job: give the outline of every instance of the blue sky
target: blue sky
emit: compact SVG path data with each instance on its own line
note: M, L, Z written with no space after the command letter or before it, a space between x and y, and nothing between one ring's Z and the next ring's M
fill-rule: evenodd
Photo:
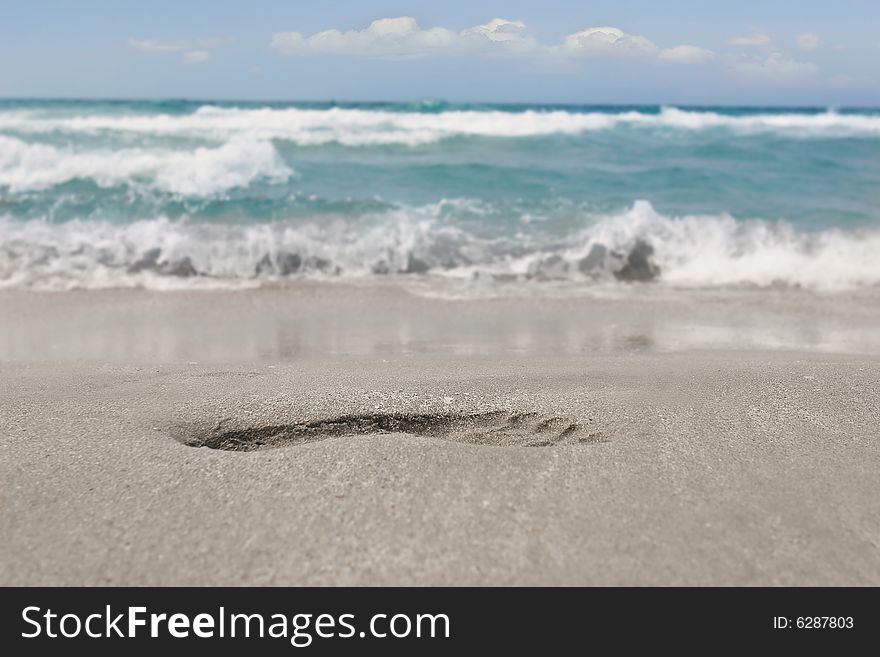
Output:
M880 105L880 2L873 0L804 1L782 0L711 2L691 0L482 1L252 0L143 0L4 0L0 13L0 96L13 97L211 98L301 100L408 100L440 98L452 101L507 102Z

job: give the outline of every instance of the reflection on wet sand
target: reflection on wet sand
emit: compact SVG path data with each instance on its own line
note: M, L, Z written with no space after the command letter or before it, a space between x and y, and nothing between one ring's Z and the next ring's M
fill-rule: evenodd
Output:
M451 355L580 354L594 352L665 352L720 349L784 350L867 354L880 352L880 304L835 297L785 295L780 301L763 292L701 298L682 294L665 298L647 296L610 299L527 299L448 301L415 297L396 289L372 291L329 285L298 288L174 293L135 291L110 291L57 294L8 292L0 296L0 361L91 360L142 362L213 362L295 360L314 355L382 356L387 354L446 353Z

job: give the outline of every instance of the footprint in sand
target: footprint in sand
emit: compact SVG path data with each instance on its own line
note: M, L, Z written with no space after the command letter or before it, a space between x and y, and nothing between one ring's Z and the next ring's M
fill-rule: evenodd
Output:
M333 437L402 433L477 445L542 447L607 442L607 438L599 432L590 430L567 418L531 413L497 411L471 414L448 413L430 414L379 413L343 416L282 425L269 425L227 430L217 429L185 440L186 445L231 451L248 451L309 443Z

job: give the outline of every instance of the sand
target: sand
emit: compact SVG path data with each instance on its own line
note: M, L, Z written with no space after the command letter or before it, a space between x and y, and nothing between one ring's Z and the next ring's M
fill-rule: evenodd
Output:
M823 298L770 292L673 301L659 296L566 300L446 301L418 299L399 290L313 286L241 292L72 292L60 294L2 293L0 304L0 585L131 585L594 585L880 585L880 440L880 359L877 348L877 306L838 296ZM196 447L221 436L241 450Z

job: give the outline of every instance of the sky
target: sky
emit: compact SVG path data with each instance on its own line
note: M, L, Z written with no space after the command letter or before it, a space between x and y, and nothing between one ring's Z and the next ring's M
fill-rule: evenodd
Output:
M880 3L876 0L742 0L718 2L679 0L404 1L392 0L0 0L0 97L410 101L428 99L467 102L880 106Z

